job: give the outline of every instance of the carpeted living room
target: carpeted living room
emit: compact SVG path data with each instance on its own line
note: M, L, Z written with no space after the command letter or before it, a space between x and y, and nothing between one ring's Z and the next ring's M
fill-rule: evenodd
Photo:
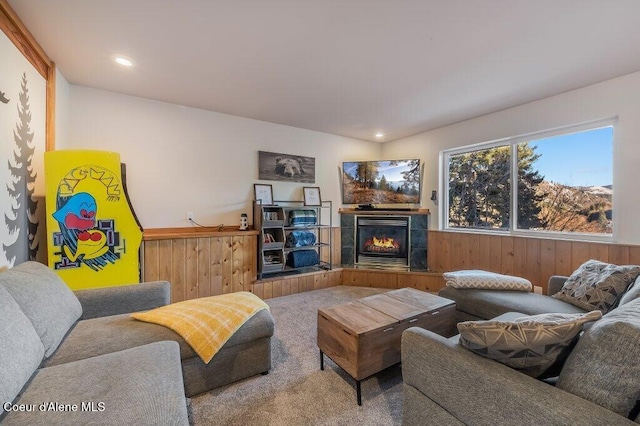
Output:
M0 424L369 425L640 424L640 229L633 214L640 206L635 192L640 82L639 4L635 0L530 2L483 1L311 2L132 1L0 0L4 73L0 74L1 143L0 206Z

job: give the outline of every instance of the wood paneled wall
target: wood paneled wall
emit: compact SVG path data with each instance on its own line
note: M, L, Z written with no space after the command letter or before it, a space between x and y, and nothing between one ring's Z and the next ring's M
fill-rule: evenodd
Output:
M410 272L386 270L352 269L343 269L342 285L347 285L371 287L395 289L409 287L424 291L436 292L444 286L444 281L441 273L417 272Z
M535 285L542 287L546 294L548 278L553 275L569 275L580 265L587 260L594 259L616 264L640 264L640 246L546 239L529 237L519 237L475 234L458 232L429 231L428 264L431 271L439 273L463 269L480 269L527 278Z
M337 286L342 284L342 269L338 268L333 270L303 274L292 276L278 277L262 280L255 283L252 287L253 293L264 299L288 295L330 287Z
M437 231L428 231L428 262L430 273L357 269L340 269L340 228L333 228L332 258L335 270L292 276L270 278L258 281L256 267L257 233L221 232L163 236L145 233L143 248L143 277L145 281L166 280L172 283L172 300L176 301L240 291L250 291L265 299L343 284L349 285L391 288L413 287L420 290L435 292L444 286L441 273L463 269L480 269L527 278L546 292L548 278L552 275L569 275L587 259L596 259L617 264L640 264L640 246L533 238ZM328 261L328 251L323 249L323 260Z
M209 236L161 239L143 242L143 281L167 280L172 284L172 302L240 291L251 291L256 275L256 259L257 235L230 235L228 236Z
M251 291L263 298L269 298L341 284L341 273L324 272L300 275L295 278L282 278L263 280L257 283L257 232L241 232L228 230L178 228L145 230L144 236L142 262L142 281L166 280L172 284L172 302L240 291ZM332 260L335 267L340 265L340 228L322 230L324 241L328 241L328 232L333 233ZM329 262L329 250L322 249L322 260Z

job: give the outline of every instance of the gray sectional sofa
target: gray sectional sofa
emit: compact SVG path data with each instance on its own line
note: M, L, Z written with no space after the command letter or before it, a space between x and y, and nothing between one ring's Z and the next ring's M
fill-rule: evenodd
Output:
M563 365L555 386L526 375L496 361L480 356L458 344L459 335L448 339L420 328L410 328L402 335L403 407L403 425L437 424L442 425L620 425L640 423L640 310L640 297L614 309L587 328ZM439 295L455 300L458 306L458 318L462 320L489 319L511 320L518 317L550 312L581 313L582 309L548 296L523 292L492 290L459 290L447 288L440 291ZM548 288L552 294L559 290L566 277L553 277Z
M243 325L208 364L204 364L180 336L166 327L133 320L128 313L164 306L170 302L170 285L166 281L72 292L47 266L34 262L26 262L0 274L0 362L0 424L159 424L168 425L187 424L187 397L260 373L266 373L271 367L271 339L274 329L273 319L267 310L262 310Z

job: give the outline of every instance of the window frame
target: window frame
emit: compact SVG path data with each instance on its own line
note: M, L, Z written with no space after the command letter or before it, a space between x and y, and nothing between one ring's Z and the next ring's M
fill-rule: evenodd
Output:
M440 152L439 159L441 172L439 178L439 190L441 197L439 212L439 229L444 231L457 232L530 237L584 241L607 242L615 242L617 233L616 216L615 206L612 212L612 234L602 234L522 229L518 228L517 191L518 162L517 149L518 144L534 140L608 127L612 127L612 162L615 162L615 152L618 118L614 117L570 125L509 137L444 150ZM510 193L510 213L509 229L449 227L449 165L451 156L489 149L503 146L509 146L511 163L510 172L511 176ZM614 191L612 198L613 206L617 205L615 186L615 167L612 167L612 183Z

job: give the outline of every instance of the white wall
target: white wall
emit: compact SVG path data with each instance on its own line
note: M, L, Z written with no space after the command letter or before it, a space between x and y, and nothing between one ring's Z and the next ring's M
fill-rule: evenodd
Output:
M381 149L380 144L191 108L74 85L69 86L69 124L67 135L57 140L56 149L96 149L118 152L127 167L127 183L132 204L144 228L174 227L189 226L185 212L194 212L196 221L206 226L225 225L238 226L240 213L247 212L252 217L253 184L258 182L258 150L316 157L316 184L310 184L269 181L261 182L273 184L275 200L302 200L302 186L320 186L323 200L332 200L334 205L333 224L339 226L337 210L341 204L338 167L345 160L378 159Z
M614 240L619 243L640 244L640 227L637 222L640 209L640 197L637 192L638 172L640 165L640 72L639 72L569 92L427 132L415 136L384 144L382 148L382 156L386 158L419 157L426 163L423 193L423 206L432 210L430 229L438 229L438 208L429 198L432 189L438 188L439 161L439 151L451 148L575 124L599 119L619 117L617 129L614 138L613 177L614 199Z

